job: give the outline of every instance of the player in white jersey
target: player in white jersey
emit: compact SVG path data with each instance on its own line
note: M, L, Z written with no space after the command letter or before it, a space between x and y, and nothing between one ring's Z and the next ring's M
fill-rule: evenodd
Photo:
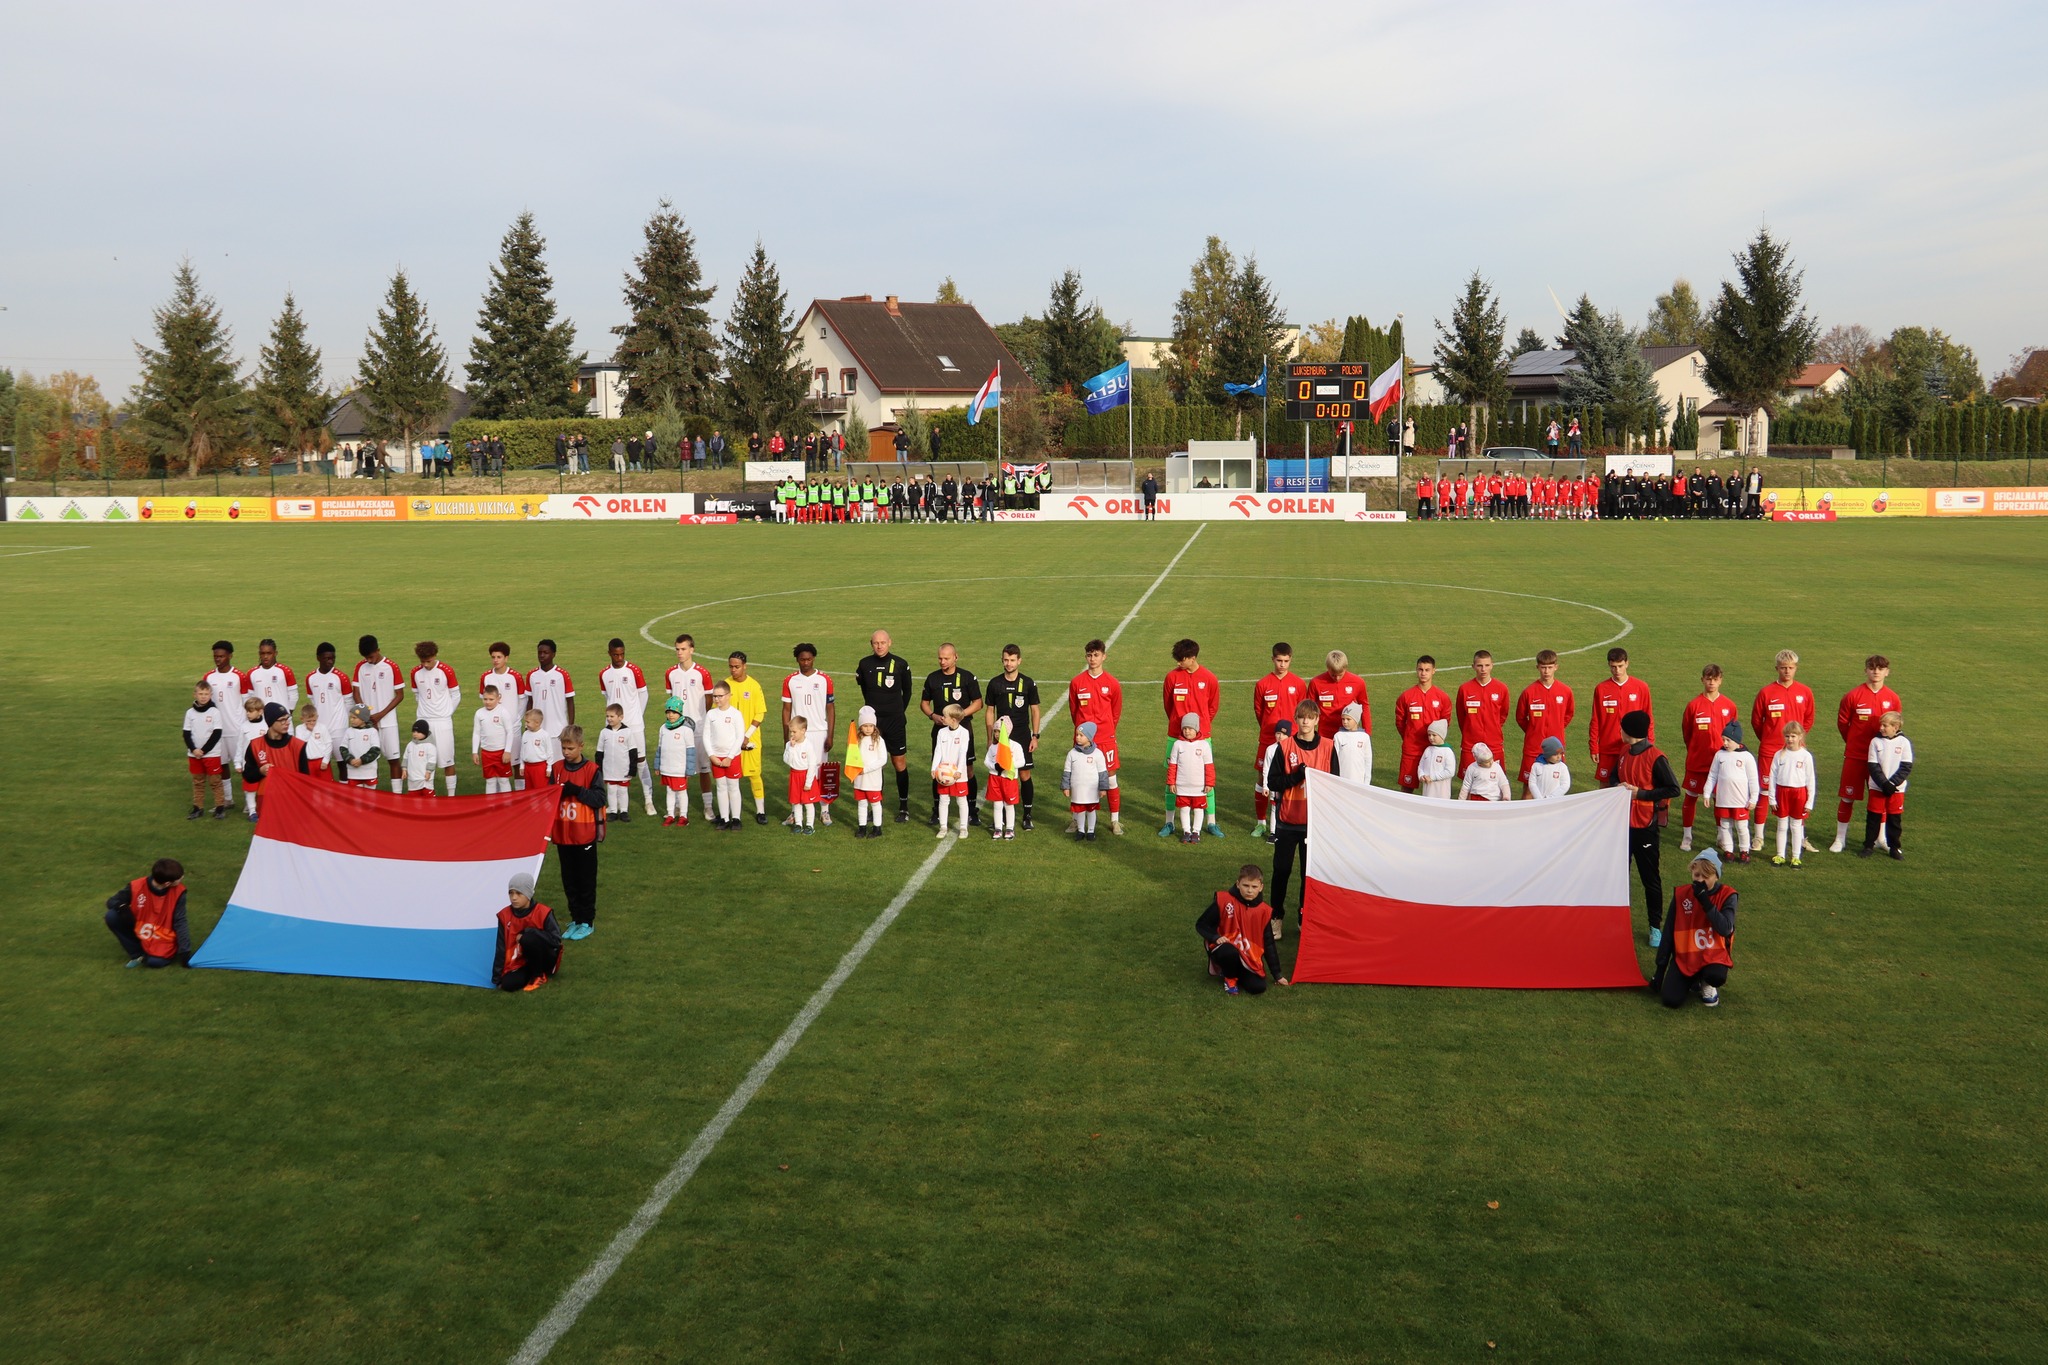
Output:
M214 667L200 679L210 687L215 705L219 711L222 730L220 750L223 759L222 796L226 804L233 805L233 775L240 772L248 737L245 733L243 700L248 690L247 674L233 666L234 645L223 638L215 642L212 649Z
M831 677L815 668L816 646L807 642L797 644L792 652L798 671L786 676L782 685L782 727L785 743L789 740L792 720L803 719L811 743L818 749L820 764L830 760L836 720L836 705ZM831 825L831 806L820 795L823 823Z
M490 668L480 678L477 690L478 701L483 701L488 690L496 689L512 729L515 745L528 705L524 675L510 666L510 644L500 641L489 646ZM489 790L507 791L524 788L524 779L519 774L516 752L511 757L515 765L510 784Z
M630 768L637 773L648 816L654 816L653 776L645 730L645 711L648 699L648 689L642 670L626 660L624 640L614 637L608 644L609 665L600 674L600 684L607 706L616 705L621 708L631 761Z
M440 768L448 795L455 796L457 787L456 756L453 722L459 703L460 685L454 669L438 660L438 645L432 641L420 641L414 647L419 663L411 675L417 718L428 722L432 739L437 747Z
M377 637L365 634L359 640L358 647L361 660L354 671L353 686L356 700L369 709L371 726L379 736L379 748L389 764L391 791L404 792L403 753L399 739L397 708L405 690L404 679L398 664L383 655Z
M666 671L667 695L683 702L684 713L697 735L701 736L713 682L709 670L694 661L694 639L689 633L676 636L675 646L677 662ZM709 764L701 760L701 749L693 745L688 760L691 771L697 776L699 789L707 809L712 807L712 777Z
M277 645L273 639L265 638L258 643L259 666L246 673L251 693L267 705L273 703L284 706L289 711L295 712L298 706L299 690L293 671L279 662Z
M542 730L550 746L551 761L559 761L561 755L559 738L561 731L574 721L575 708L573 683L565 669L556 666L556 643L551 639L542 639L536 647L537 667L528 673L525 680L530 709L538 711L542 717Z
M323 641L316 648L316 669L304 677L304 693L306 700L316 708L320 726L337 746L349 727L348 710L353 703L353 684L349 676L341 673L335 667L336 650L332 643Z

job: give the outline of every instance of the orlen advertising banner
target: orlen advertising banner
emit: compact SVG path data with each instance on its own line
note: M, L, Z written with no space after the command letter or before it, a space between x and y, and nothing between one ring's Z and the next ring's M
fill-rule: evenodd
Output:
M11 521L76 523L97 522L131 523L137 519L138 501L132 497L8 497L5 501L6 518Z
M626 520L663 520L672 522L697 511L695 494L685 493L669 494L552 494L540 499L540 519L564 521Z
M1929 490L1917 488L1835 488L1781 489L1765 488L1761 494L1764 513L1774 519L1792 521L1831 520L1850 517L1916 517L1929 515Z
M1402 521L1407 515L1399 510L1369 509L1364 493L1320 493L1296 494L1222 490L1202 490L1159 495L1156 511L1157 519L1181 521L1246 521L1307 520ZM1144 520L1143 500L1135 494L1075 493L1045 493L1033 521L1127 522ZM1024 519L1020 513L1002 519Z
M332 522L397 521L406 519L406 499L398 496L371 496L336 497L280 497L273 500L273 519L280 522L300 522L317 521Z
M1994 488L1987 489L1947 488L1930 490L1930 512L1937 516L1974 515L2027 516L2048 515L2048 487Z
M171 497L141 497L138 504L138 520L145 523L173 524L196 523L267 523L272 520L272 499L267 496L243 498L212 496L183 498Z

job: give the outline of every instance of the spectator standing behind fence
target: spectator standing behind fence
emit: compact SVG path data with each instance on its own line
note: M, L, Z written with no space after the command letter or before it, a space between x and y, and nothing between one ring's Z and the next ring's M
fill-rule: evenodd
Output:
M714 429L708 442L704 447L705 455L698 460L701 465L707 459L712 468L722 468L725 462L727 450L727 443L720 430Z
M709 454L705 437L698 436L695 440L692 447L692 467L701 470L705 465Z

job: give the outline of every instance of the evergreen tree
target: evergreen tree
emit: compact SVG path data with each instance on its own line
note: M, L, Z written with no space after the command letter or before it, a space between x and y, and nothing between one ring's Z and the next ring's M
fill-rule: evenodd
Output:
M1046 384L1045 326L1041 318L1026 316L1013 323L997 323L992 329L1035 384Z
M451 395L446 354L402 268L394 272L375 325L366 338L358 370L356 391L371 434L380 439L398 439L409 458L418 439L434 430L430 424L449 408Z
M1161 366L1162 375L1178 403L1220 402L1224 378L1217 373L1214 353L1239 273L1234 257L1219 237L1210 236L1190 273L1190 282L1177 299L1173 325L1171 353Z
M1642 344L1652 346L1697 345L1702 321L1700 304L1693 288L1687 280L1680 278L1675 280L1671 290L1657 296L1642 336Z
M1070 389L1117 363L1122 353L1117 329L1107 322L1098 303L1083 303L1081 277L1071 268L1052 284L1048 309L1042 320L1044 371L1035 377L1044 388Z
M1656 389L1653 374L1636 335L1617 314L1602 315L1583 293L1569 316L1560 344L1574 353L1574 364L1560 376L1559 398L1568 407L1584 411L1601 408L1603 423L1609 422L1623 432L1637 432L1661 422L1666 409ZM1605 433L1595 431L1596 440Z
M849 463L857 463L868 459L870 451L870 433L865 421L855 407L850 405L842 423L842 431L846 445L845 459Z
M737 288L723 341L728 370L724 383L726 405L738 429L767 432L780 427L786 434L809 430L812 424L805 404L809 376L796 333L797 320L790 312L778 272L758 240Z
M260 351L257 370L250 384L250 417L259 437L291 453L302 470L306 454L317 451L331 398L322 378L322 353L308 341L304 319L297 308L294 296L288 291L267 342Z
M1271 381L1271 369L1279 363L1284 349L1285 319L1268 282L1258 268L1255 257L1248 257L1232 282L1224 315L1216 336L1211 377L1216 387L1214 398L1240 411L1260 409L1262 399L1251 395L1225 396L1220 388L1225 383L1253 383L1265 372Z
M196 273L188 259L177 268L171 300L155 311L156 347L135 344L142 371L129 403L144 438L167 463L176 458L185 462L188 476L196 476L212 453L228 450L246 429L244 397L232 351L232 336L212 298L201 293Z
M1705 355L1705 382L1722 398L1737 406L1774 413L1787 385L1811 359L1817 339L1817 324L1800 304L1802 273L1795 268L1787 250L1764 229L1735 258L1738 282L1725 282L1697 337Z
M1546 349L1546 341L1533 327L1523 326L1508 353L1510 359L1526 354Z
M611 329L620 339L615 358L626 369L626 411L649 411L659 408L663 392L670 393L682 411L703 414L712 406L719 360L708 306L716 290L703 284L693 236L665 198L644 226L645 245L625 279L624 298L631 321Z
M502 239L499 261L493 266L466 369L473 416L483 419L574 417L585 410L586 400L575 391L582 354L574 352L574 327L565 320L557 323L551 280L544 261L545 241L535 230L532 212L522 212Z
M1435 354L1436 373L1450 395L1468 406L1485 406L1505 401L1507 393L1504 360L1506 319L1489 285L1475 269L1453 311L1449 326L1439 319L1434 323L1440 335Z
M948 275L943 279L935 293L935 302L943 304L965 304L969 302L962 295L952 277Z

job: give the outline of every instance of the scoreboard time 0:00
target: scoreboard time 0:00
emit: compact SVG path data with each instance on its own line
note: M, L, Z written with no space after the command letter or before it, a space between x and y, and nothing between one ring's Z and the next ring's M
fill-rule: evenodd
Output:
M1286 419L1300 421L1347 421L1368 416L1368 394L1371 378L1364 363L1290 363L1287 372Z

